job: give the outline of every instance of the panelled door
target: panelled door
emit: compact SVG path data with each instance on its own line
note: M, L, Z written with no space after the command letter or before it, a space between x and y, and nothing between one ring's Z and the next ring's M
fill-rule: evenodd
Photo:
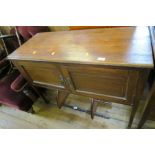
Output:
M115 102L116 101L127 104L130 104L132 101L132 95L135 90L136 82L137 84L138 72L136 71L132 71L125 69L120 69L101 67L94 67L86 65L63 65L63 70L66 81L67 84L71 91L75 93L81 94L85 94L98 98L108 99Z
M38 62L30 62L23 61L22 60L21 65L19 61L18 64L19 65L21 66L30 77L34 84L38 84L52 87L60 88L64 89L65 87L65 82L61 73L58 66L54 64L50 63Z

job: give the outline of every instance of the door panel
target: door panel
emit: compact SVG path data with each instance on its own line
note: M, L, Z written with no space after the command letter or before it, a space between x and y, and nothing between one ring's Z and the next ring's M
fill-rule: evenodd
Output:
M112 100L112 98L116 98L123 101L125 100L127 104L128 103L131 102L132 98L132 93L136 84L137 72L131 71L126 69L122 69L106 68L102 67L78 66L73 66L65 65L64 67L67 72L69 77L72 82L73 86L75 92L80 93L91 94L95 94L99 96L104 96L102 97L109 96Z
M127 80L128 79L122 79L124 78L117 79L105 77L101 75L99 75L97 76L91 73L92 74L79 73L75 73L71 72L70 75L74 84L75 87L77 91L83 91L94 92L98 94L112 95L113 96L124 97L125 95L125 91Z
M63 77L62 77L58 67L53 64L48 63L36 62L31 62L25 63L27 62L22 62L21 64L23 68L28 74L33 81L33 83L40 83L38 84L43 83L45 85L49 85L57 87L61 87L63 88L64 86Z

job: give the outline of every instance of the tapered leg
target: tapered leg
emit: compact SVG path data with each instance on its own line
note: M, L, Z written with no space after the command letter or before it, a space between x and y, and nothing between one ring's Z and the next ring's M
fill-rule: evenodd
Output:
M129 121L128 126L128 128L131 128L132 123L137 110L138 106L134 107L133 105L132 109Z
M150 114L151 110L155 103L154 101L155 99L155 94L154 96L155 92L155 80L152 85L152 87L147 97L146 103L146 107L142 115L142 117L138 125L139 130L141 127L142 129L142 127L148 118L149 114Z
M153 107L154 101L154 97L153 97L155 90L155 82L148 96L146 103L146 107L144 111L141 119L138 125L138 128L142 128L142 127L148 118L149 115L152 107Z
M92 99L91 102L91 118L93 119L96 112L98 101L94 99Z
M139 74L136 80L137 80L137 85L135 91L135 99L134 99L131 113L128 125L128 128L131 128L133 121L139 105L140 101L141 97L142 99L144 87L148 78L149 72L149 70L141 70L143 71L139 72Z
M41 91L40 94L41 97L45 102L47 105L49 102L43 94Z
M63 105L64 105L65 101L67 98L69 94L69 92L60 90L58 90L57 99L57 104L60 109Z
M150 108L152 107L148 106L147 106L141 119L138 125L139 130L141 127L142 129L142 127L146 121L148 117L148 116L150 113Z
M46 103L48 104L49 102L40 90L39 91L36 87L32 86L33 90L40 96L41 96L41 97L45 102Z

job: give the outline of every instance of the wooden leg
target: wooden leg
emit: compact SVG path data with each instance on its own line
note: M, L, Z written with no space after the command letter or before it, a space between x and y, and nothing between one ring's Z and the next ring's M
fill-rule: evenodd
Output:
M96 112L98 101L94 99L92 99L91 102L91 118L93 119Z
M150 108L148 107L147 107L138 125L138 129L142 128L142 127L146 121L150 112Z
M155 81L154 81L151 89L147 97L146 101L145 105L146 103L146 107L143 113L140 121L138 125L139 130L141 127L142 129L142 127L148 118L149 115L154 104L154 100L155 88Z
M139 105L140 101L141 97L142 99L144 87L147 80L148 79L149 71L145 70L144 70L140 72L138 77L137 80L137 85L135 91L136 89L135 95L135 99L133 103L134 103L132 109L128 125L128 128L131 128L133 121Z
M41 97L45 102L46 103L48 104L49 102L45 97L41 91L36 88L37 87L32 86L33 90L40 96L41 96Z
M59 108L61 108L65 102L65 101L69 94L70 93L66 91L62 91L58 90L57 99L57 104Z
M43 94L41 91L40 94L41 97L45 102L47 105L49 102Z
M128 129L130 129L134 118L138 107L138 105L134 106L133 105L132 109L129 121L128 125Z
M146 120L148 119L148 116L149 116L150 112L153 105L151 104L154 103L154 101L153 102L151 100L152 99L153 91L151 90L151 93L150 93L151 95L148 98L146 107L142 115L142 117L139 123L138 126L139 129L142 128L143 125L144 125L145 122L146 122ZM155 91L155 87L154 87L154 91ZM155 85L154 85L155 86Z

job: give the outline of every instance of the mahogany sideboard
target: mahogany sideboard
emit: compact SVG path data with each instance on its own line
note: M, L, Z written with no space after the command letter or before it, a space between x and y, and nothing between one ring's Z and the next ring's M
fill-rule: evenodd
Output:
M30 83L34 85L52 89L58 89L57 103L59 108L64 104L65 100L70 93L87 96L92 98L91 109L91 116L93 119L97 103L100 100L108 102L115 102L132 106L131 115L129 121L128 128L131 127L143 90L144 85L147 79L149 72L153 67L153 63L152 52L148 27L123 27L119 28L105 28L84 30L66 31L54 32L38 33L32 38L11 54L8 57Z

